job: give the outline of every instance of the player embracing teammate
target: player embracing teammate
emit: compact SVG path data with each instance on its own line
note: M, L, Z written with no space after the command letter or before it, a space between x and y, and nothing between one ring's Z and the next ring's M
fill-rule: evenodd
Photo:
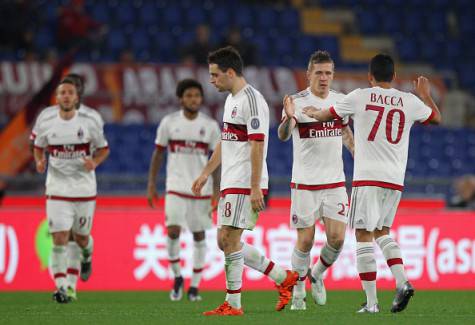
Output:
M392 88L392 83L395 77L394 62L390 56L378 53L370 62L368 77L371 87L352 91L332 107L308 107L303 110L304 114L320 121L330 121L336 118L350 117L354 120L355 143L353 186L350 209L348 215L350 227L355 229L357 244L357 268L367 300L358 313L376 313L380 311L376 291L376 264L373 241L379 246L396 281L396 294L391 307L391 312L399 312L405 309L410 299L414 294L414 289L407 279L399 246L389 233L391 229L403 189L408 153L410 129L415 122L426 124L440 124L441 114L430 93L430 84L427 78L420 76L414 83L415 91L418 96ZM290 103L290 97L285 100Z

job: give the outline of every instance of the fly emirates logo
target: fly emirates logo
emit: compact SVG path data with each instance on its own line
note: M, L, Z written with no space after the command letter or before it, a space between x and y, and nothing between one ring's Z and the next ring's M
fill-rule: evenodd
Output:
M76 144L56 145L52 145L47 148L52 157L60 159L64 159L68 160L73 159L77 159L88 156L90 151L89 148L89 143L84 144Z
M299 123L298 126L299 130L300 138L318 138L333 137L337 137L342 135L342 124L341 120L334 120L336 121L325 122L321 122Z
M245 125L241 125L229 123L224 123L222 132L221 133L221 139L225 141L247 141L247 126Z

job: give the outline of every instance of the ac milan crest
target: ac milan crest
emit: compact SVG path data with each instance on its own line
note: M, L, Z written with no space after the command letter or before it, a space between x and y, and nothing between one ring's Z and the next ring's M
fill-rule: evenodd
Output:
M84 133L81 127L80 127L77 133L78 138L81 139L83 138L84 134Z
M231 116L231 118L235 118L235 117L237 114L237 106L235 106L232 111Z
M203 137L205 136L205 129L206 128L202 127L199 132L200 136Z
M295 215L292 215L292 221L295 225L296 223L297 225L298 219L297 215L293 214Z

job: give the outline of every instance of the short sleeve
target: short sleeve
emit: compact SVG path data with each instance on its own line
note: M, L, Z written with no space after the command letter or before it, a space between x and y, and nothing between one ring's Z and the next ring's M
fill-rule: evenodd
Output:
M244 118L246 122L248 138L249 140L260 141L264 141L265 135L267 133L269 108L265 100L251 89L246 90L247 99L244 105Z
M158 149L162 149L162 150L166 148L168 144L169 138L167 123L168 119L166 116L165 118L163 118L160 124L157 129L156 135L155 144Z
M221 131L219 126L217 122L213 120L212 127L211 137L210 142L210 150L214 151L216 148L221 139Z
M31 132L30 137L30 141L34 141L36 138L39 132L39 126L43 119L46 109L43 109L37 117L34 125Z
M341 99L337 101L333 107L330 107L330 111L334 117L334 118L339 119L343 119L343 123L346 124L348 123L348 118L354 115L355 111L356 104L356 100L359 90L360 89L356 89L345 96ZM346 117L346 122L345 120Z
M91 124L91 140L94 147L98 149L104 148L108 148L108 143L106 139L104 134L103 125L98 121L94 120Z
M413 104L411 108L410 108L413 121L416 121L425 124L429 122L432 118L434 113L433 113L432 109L423 103L417 96L413 95L414 97Z
M34 126L33 128L32 135L32 137L34 133L34 138L32 139L34 142L34 147L39 149L43 149L47 147L48 143L46 135L45 129L46 128L42 127L42 123L41 121L37 121Z

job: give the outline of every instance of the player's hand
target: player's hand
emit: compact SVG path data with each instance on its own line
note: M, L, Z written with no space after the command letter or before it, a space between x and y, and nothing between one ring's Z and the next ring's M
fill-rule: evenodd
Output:
M83 157L84 166L87 171L94 171L97 166L97 165L92 158L88 157Z
M264 195L259 187L256 188L251 188L250 198L251 200L251 205L254 212L259 212L265 209Z
M425 77L423 76L419 76L413 83L415 90L416 94L421 98L426 98L430 97L430 84L429 80Z
M294 117L295 113L295 105L291 96L287 95L286 94L283 100L283 105L286 116L290 119Z
M153 184L149 184L147 187L147 198L149 207L154 208L156 207L155 202L157 202L157 207L158 205L158 201L159 197L155 187Z
M312 106L306 106L308 107L304 107L302 111L303 113L311 118L317 119L316 117L316 113L320 110Z
M191 190L195 196L199 196L201 195L201 191L208 179L208 176L203 174L202 174L193 182Z
M36 168L37 172L41 173L42 175L46 170L46 159L44 158L40 159L42 160L37 160L36 163Z

